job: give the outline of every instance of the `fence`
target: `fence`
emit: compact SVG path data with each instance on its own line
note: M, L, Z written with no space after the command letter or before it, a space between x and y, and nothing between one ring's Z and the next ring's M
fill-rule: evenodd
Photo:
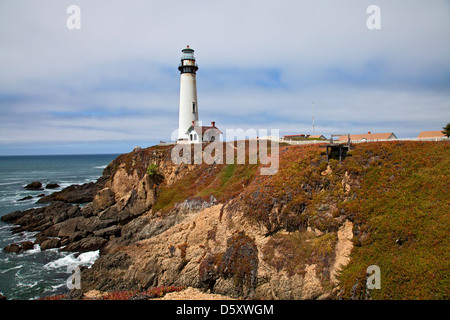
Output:
M351 140L351 143L360 143L371 142L394 141L450 141L449 137L441 137L437 138L411 138L391 139L387 139L365 140L367 139L359 140ZM278 139L279 143L283 143L282 142L294 145L315 144L328 143L331 141L329 140L289 140L281 138L271 137L267 138L273 140L277 141ZM348 141L347 140L341 141L334 140L333 143L347 143Z

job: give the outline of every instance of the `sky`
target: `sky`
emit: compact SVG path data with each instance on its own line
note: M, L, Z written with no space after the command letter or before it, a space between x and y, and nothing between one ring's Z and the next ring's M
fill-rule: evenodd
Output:
M172 0L51 0L0 0L0 155L120 153L129 152L136 146L147 147L163 141L169 142L178 125L180 75L178 69L183 48L189 44L194 50L199 69L197 73L198 108L200 119L205 125L215 120L218 129L280 129L280 135L301 133L312 134L314 117L314 133L323 135L374 132L394 132L398 138L417 137L420 131L441 130L450 120L450 1L402 0L320 0L312 1L290 0L192 0L188 1ZM66 10L71 4L80 7L80 29L68 29L67 22L72 13ZM370 4L379 6L379 29L368 29L374 17L372 11L366 12Z

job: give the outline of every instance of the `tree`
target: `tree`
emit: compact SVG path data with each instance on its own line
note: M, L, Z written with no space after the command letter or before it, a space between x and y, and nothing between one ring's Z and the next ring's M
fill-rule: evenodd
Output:
M445 129L441 132L444 134L448 137L450 137L450 123L449 123L444 127L442 128Z

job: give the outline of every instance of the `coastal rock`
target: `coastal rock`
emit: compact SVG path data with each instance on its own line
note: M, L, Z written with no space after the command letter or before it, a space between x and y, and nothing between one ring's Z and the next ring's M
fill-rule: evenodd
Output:
M2 250L6 253L19 253L21 251L21 247L17 244L13 244L15 243L8 245Z
M33 199L33 196L27 196L25 197L24 197L16 201L23 201Z
M107 208L115 204L115 199L114 194L111 190L110 188L105 188L101 190L100 190L95 196L93 200L93 204L97 207L99 211L105 210Z
M26 241L21 243L21 247L22 251L25 251L30 250L34 248L34 243L30 241Z
M114 235L117 236L120 234L120 229L117 225L113 225L109 227L103 229L97 230L93 232L94 236L96 236L104 238L109 238L109 237Z
M13 223L24 216L24 212L19 210L8 213L1 217L1 221L8 223Z
M39 181L35 181L30 183L25 186L25 189L32 190L43 190L42 183Z
M93 201L94 197L99 190L103 188L104 182L102 179L102 183L98 182L96 183L92 182L81 185L72 185L60 191L52 193L51 195L40 198L37 203L49 203L53 201L60 201L68 203L87 203Z
M56 183L50 183L48 184L47 184L45 188L48 189L53 189L61 187Z
M49 249L56 248L60 247L61 243L60 239L54 238L50 239L48 239L43 241L40 245L41 250L43 251Z
M69 244L63 248L63 251L76 252L83 252L94 251L100 249L107 241L107 240L101 237L93 236L89 236L91 237L84 238L78 241Z

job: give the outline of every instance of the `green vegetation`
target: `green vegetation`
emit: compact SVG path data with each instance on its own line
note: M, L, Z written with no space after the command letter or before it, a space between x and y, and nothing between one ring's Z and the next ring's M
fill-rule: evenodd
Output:
M158 167L156 164L153 163L149 165L147 169L147 174L151 177L155 175L157 173Z
M340 165L335 159L329 162L331 173L326 174L327 164L322 149L315 146L291 146L280 150L281 163L279 173L270 177L257 176L253 181L240 195L241 205L247 217L260 224L273 236L263 250L264 259L278 269L286 269L290 274L303 272L304 263L317 263L325 281L336 238L336 232L344 219L354 222L354 248L351 255L351 263L339 274L343 298L367 298L365 285L367 266L376 265L381 268L381 290L370 290L370 297L377 299L448 299L450 295L450 255L448 251L450 244L450 198L448 192L450 169L450 146L448 142L382 142L375 143L358 144ZM325 233L318 238L304 230L308 226ZM352 187L348 192L344 187L344 180ZM288 234L278 232L282 230L293 232Z
M351 158L346 160L349 166L362 167L361 188L357 190L354 200L348 201L343 208L357 226L354 231L356 247L352 253L351 263L342 272L340 278L345 297L362 296L365 290L366 268L374 264L381 268L381 290L371 290L371 296L375 299L448 299L450 289L450 255L448 249L450 245L450 199L448 195L448 189L450 173L450 153L449 144L445 142L416 142L406 143L398 142L361 145Z
M443 129L442 133L446 135L448 137L450 137L450 123L449 123L444 127L443 128Z
M325 150L316 145L290 146L280 146L280 164L278 174L271 176L261 176L258 171L259 165L218 164L210 165L197 165L192 171L169 187L161 185L154 210L168 211L177 203L191 197L209 198L211 194L219 201L224 203L231 199L235 199L233 206L242 210L245 216L261 226L270 238L262 250L262 259L277 269L286 271L291 275L305 272L305 264L317 264L316 271L325 286L329 280L329 272L337 239L337 231L345 220L353 222L354 243L350 263L339 273L340 293L343 298L404 299L450 299L450 237L450 198L448 194L450 171L450 145L447 141L435 142L409 142L393 141L358 144L340 164L335 160L326 161ZM378 265L381 270L381 289L366 291L366 270L369 265ZM212 256L210 265L216 265L221 259Z
M204 164L196 165L194 169L181 179L177 181L171 186L162 186L156 203L154 207L154 211L162 210L166 212L172 208L177 203L183 201L188 198L198 197L207 200L212 195L220 202L224 203L240 194L253 180L256 176L259 164L237 164L235 160L233 164L216 164L210 165ZM247 143L246 155L248 158L248 145Z

